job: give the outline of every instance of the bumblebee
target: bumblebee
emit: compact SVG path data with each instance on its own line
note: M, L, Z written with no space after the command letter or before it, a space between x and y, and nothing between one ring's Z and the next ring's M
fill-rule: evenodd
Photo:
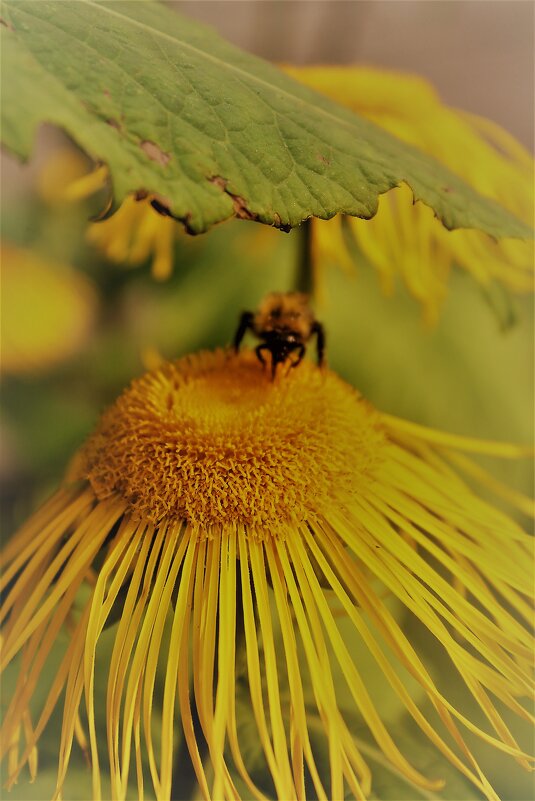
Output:
M317 360L320 367L324 362L325 334L322 324L316 321L308 303L307 295L296 292L289 293L271 293L265 297L256 313L243 312L233 342L234 351L238 352L241 343L248 329L262 341L255 349L256 356L264 367L266 363L265 352L271 353L271 373L274 380L278 364L290 361L290 368L296 368L302 360L306 350L306 344L312 336L316 337Z

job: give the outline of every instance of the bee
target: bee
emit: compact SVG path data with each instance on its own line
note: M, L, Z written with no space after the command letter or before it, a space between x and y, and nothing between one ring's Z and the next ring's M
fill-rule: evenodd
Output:
M266 365L265 352L271 353L271 372L273 381L276 373L277 365L290 360L290 368L296 368L302 360L306 350L306 344L312 336L316 336L317 363L320 367L324 362L325 334L322 324L316 321L308 303L308 296L299 292L282 293L275 292L267 295L263 300L256 313L250 312L243 312L233 342L234 351L238 352L241 343L248 329L262 341L255 349L256 355L262 365Z

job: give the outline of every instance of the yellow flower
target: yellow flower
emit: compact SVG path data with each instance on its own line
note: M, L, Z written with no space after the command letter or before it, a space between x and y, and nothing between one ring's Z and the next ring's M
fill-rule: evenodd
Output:
M3 242L0 251L0 258L2 265L2 327L1 368L4 373L24 373L44 370L54 366L73 356L81 347L91 331L96 311L96 293L88 280L68 267L43 258L34 251Z
M436 158L483 195L491 197L529 224L533 223L533 159L511 135L489 120L445 106L430 85L419 77L374 68L317 66L313 67L284 67L289 74L371 120L391 133ZM403 280L411 293L422 303L427 321L435 322L447 290L447 279L452 266L459 265L485 286L496 280L508 289L517 292L533 292L533 243L505 238L497 242L484 233L473 230L446 230L435 217L431 209L421 203L413 204L412 192L406 184L380 196L378 214L370 221L337 217L328 222L313 220L313 251L318 264L329 261L346 265L353 260L342 229L345 223L362 254L378 270L384 291L392 292L397 275Z
M137 198L130 194L125 199L117 211L107 219L90 224L87 233L88 241L98 247L110 261L137 266L152 256L151 269L154 278L165 281L171 273L173 266L174 243L179 229L175 220L159 213L152 207L150 197Z
M237 723L237 684L245 685L265 763L278 799L306 798L304 765L319 799L367 798L374 778L341 708L339 693L347 691L385 759L415 787L440 788L441 776L422 776L390 734L340 628L336 602L352 628L352 639L362 641L404 707L432 743L489 799L497 799L463 736L469 731L527 766L527 758L502 719L498 702L528 719L520 700L529 692L532 643L527 630L533 587L529 539L511 519L479 498L452 468L452 464L488 479L459 449L516 457L520 451L512 446L487 444L438 433L380 413L333 373L306 362L272 382L252 353L206 352L163 365L133 382L104 416L73 464L71 479L4 548L3 667L19 654L20 676L5 715L1 743L8 756L10 784L26 761L35 773L36 744L63 692L64 704L56 798L62 790L74 737L91 752L93 799L101 798L101 765L106 747L97 736L94 692L96 655L101 635L118 604L120 613L107 673L107 752L113 800L126 797L132 757L142 797L145 752L157 799L170 799L176 722L179 718L204 799L240 798L233 776L244 781L248 797L266 798L251 777ZM490 723L483 729L441 692L428 667L391 612L384 593L393 596L433 634L445 660L464 682ZM71 637L44 704L33 719L29 704L61 627L68 626ZM443 722L441 731L428 721L407 686L407 672L420 686ZM328 743L330 779L322 773L312 741L312 717ZM153 732L157 664L165 665L160 733ZM497 490L526 512L529 502L496 484ZM194 721L197 714L208 749L206 759ZM236 642L243 630L245 661L239 659ZM169 614L172 621L169 639L163 636Z
M173 219L156 211L151 204L153 197L128 195L117 211L106 219L91 223L87 230L87 240L100 250L110 261L121 264L136 266L151 258L151 268L154 279L163 280L168 278L173 268L174 248L175 240L181 229ZM106 187L109 179L108 168L103 164L87 173L87 162L76 153L62 149L49 159L39 177L39 191L43 198L52 204L83 199Z
M107 167L102 167L91 168L89 159L84 157L81 152L70 147L63 146L54 150L47 157L43 165L37 173L36 186L39 196L48 203L52 205L59 205L84 198L105 187L107 178Z

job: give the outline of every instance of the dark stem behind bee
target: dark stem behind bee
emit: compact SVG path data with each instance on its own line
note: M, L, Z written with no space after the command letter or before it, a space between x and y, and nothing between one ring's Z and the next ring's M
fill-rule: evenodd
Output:
M300 225L298 230L300 235L300 249L295 282L295 287L297 291L305 293L312 296L314 288L313 273L312 250L312 228L311 219L307 219Z

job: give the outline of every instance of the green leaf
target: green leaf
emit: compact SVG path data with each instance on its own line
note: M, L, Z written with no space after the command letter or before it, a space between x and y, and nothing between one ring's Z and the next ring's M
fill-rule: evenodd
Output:
M494 236L530 236L530 229L491 201L480 196L438 163L342 107L290 79L278 69L231 46L211 31L154 2L63 2L43 0L5 0L2 30L4 81L3 111L3 143L18 156L28 158L38 124L46 122L61 126L93 159L109 164L117 203L129 192L150 192L162 197L162 204L194 234L233 215L284 228L294 226L312 215L328 219L338 212L368 218L376 212L378 195L406 180L417 199L431 206L447 228L476 227Z

